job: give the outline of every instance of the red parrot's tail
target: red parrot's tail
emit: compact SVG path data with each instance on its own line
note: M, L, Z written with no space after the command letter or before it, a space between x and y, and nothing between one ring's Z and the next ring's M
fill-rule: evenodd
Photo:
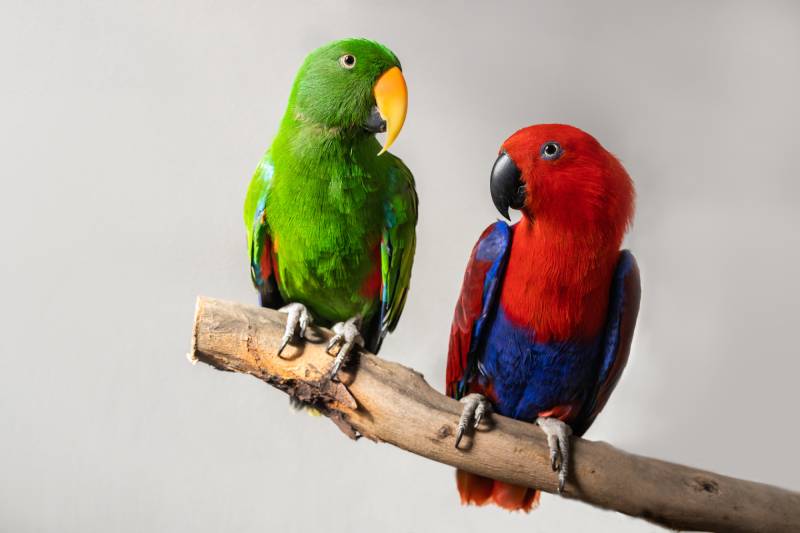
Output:
M538 506L540 495L540 491L495 480L461 470L456 470L457 487L460 494L462 504L467 504L483 505L487 503L493 503L505 509L513 511L521 510L527 513Z

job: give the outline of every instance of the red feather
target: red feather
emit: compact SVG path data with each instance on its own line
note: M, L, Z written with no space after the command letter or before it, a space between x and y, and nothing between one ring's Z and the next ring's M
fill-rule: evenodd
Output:
M574 127L554 124L534 126L518 131L504 143L503 148L518 165L526 188L526 200L521 221L516 225L500 303L510 320L535 330L537 342L583 339L591 339L600 332L605 322L609 285L619 254L620 245L633 213L634 189L630 178L618 160L589 135ZM533 156L541 145L556 138L563 148L563 155L554 162Z
M381 258L380 241L374 245L372 252L373 266L371 271L363 281L360 292L362 296L378 299L380 294L383 282L382 277L382 269Z
M480 506L489 503L493 503L504 509L512 511L520 510L526 513L538 507L540 496L540 491L526 487L507 483L457 469L456 474L457 487L459 492L462 504L467 505L472 504Z
M493 224L484 230L473 249L465 272L460 295L456 305L451 329L446 376L446 391L449 396L456 398L457 394L456 388L467 370L468 363L467 358L469 352L474 324L482 310L484 284L487 273L492 268L492 260L479 260L477 254L480 244L495 229Z

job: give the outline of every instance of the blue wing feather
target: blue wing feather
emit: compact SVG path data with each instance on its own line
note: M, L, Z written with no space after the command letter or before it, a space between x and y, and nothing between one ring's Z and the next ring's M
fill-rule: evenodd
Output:
M474 248L467 266L460 296L457 302L451 331L446 380L448 394L455 398L461 398L467 391L469 381L475 376L478 362L478 349L484 339L486 325L496 309L499 294L511 244L511 229L504 221L498 221L484 231Z
M581 435L586 431L603 408L616 385L627 362L639 308L641 291L638 264L630 251L622 250L618 261L611 287L608 312L599 368L595 385L573 425L574 434Z

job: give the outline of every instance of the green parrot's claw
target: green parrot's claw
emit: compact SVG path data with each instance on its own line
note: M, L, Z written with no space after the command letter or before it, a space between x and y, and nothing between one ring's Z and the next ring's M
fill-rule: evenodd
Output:
M284 349L294 337L297 331L300 339L304 338L306 329L309 324L313 324L313 317L302 303L290 303L277 311L287 314L287 322L284 334L281 340L281 344L277 351L277 355L280 357Z
M572 433L571 427L559 419L553 418L539 417L536 422L547 436L548 444L550 451L550 458L551 468L558 473L558 493L562 492L565 486L569 470L570 446L570 437Z
M357 316L350 319L346 322L339 322L332 327L335 334L330 340L326 348L328 354L333 355L331 351L334 346L340 345L340 347L328 376L332 381L336 376L343 365L348 359L353 347L357 345L363 347L365 343L364 339L359 331L361 324L361 317Z
M460 400L464 405L457 429L455 440L455 447L458 447L463 436L469 427L478 428L485 415L491 411L491 406L483 395L475 393L471 393L464 397Z
M281 356L283 351L288 344L291 339L292 335L285 335L282 337L282 341L280 346L277 351L277 355L280 357Z

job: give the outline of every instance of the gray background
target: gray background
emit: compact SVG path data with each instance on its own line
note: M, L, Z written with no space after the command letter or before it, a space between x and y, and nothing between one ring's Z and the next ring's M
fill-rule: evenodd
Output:
M653 531L653 525L546 495L539 510L529 516L459 506L451 469L383 445L348 442L331 423L291 411L283 394L253 379L189 365L185 358L197 293L253 303L240 211L248 178L275 131L295 71L308 51L334 38L357 35L379 39L399 54L409 85L411 111L394 150L414 170L420 197L419 243L410 296L400 327L385 343L382 355L417 368L441 390L450 318L469 250L481 229L496 218L487 190L487 175L501 141L518 128L535 122L562 121L587 129L622 159L638 187L638 215L627 242L640 260L644 289L641 317L628 370L590 435L631 451L800 490L797 423L800 177L800 3L557 3L363 2L3 2L0 18L0 147L3 188L0 197L0 531L438 531Z

